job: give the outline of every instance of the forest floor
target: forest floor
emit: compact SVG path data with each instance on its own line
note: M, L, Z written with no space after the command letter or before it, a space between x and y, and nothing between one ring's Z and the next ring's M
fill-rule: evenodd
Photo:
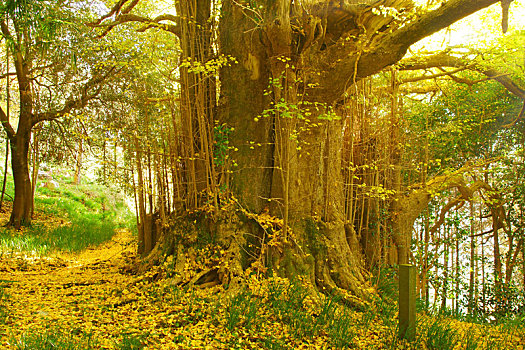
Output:
M325 349L346 348L369 349L523 349L525 333L521 327L502 328L469 324L463 322L420 317L422 335L413 344L396 340L396 313L388 303L380 304L369 312L358 312L339 306L328 298L316 304L297 287L280 280L253 281L245 292L230 297L221 285L203 289L174 286L168 278L161 279L163 266L142 275L131 274L131 267L135 260L136 240L128 229L117 229L112 239L98 246L88 248L76 253L56 252L40 256L14 252L0 254L0 348L5 349Z

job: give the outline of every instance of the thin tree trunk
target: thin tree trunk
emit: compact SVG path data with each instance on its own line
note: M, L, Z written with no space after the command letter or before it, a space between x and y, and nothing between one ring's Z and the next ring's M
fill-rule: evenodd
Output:
M6 115L8 122L10 119L10 90L9 67L9 46L7 41L6 44L6 49L5 47L6 53ZM4 175L3 179L2 190L0 198L0 210L1 210L5 193L6 188L7 176L8 167L9 149L9 145L10 143L9 138L6 134L6 149L5 156Z
M498 309L501 305L501 301L503 297L503 282L502 265L500 253L499 232L500 226L499 224L500 220L498 214L498 208L493 208L495 209L491 209L492 213L493 240L494 264L495 295L496 301L496 312L503 311Z
M152 172L152 163L151 150L148 146L147 151L147 163L148 185L147 192L148 196L149 212L151 214L155 212L154 203L154 182Z
M82 136L79 140L76 161L76 165L75 170L73 183L76 185L79 185L81 181L82 157L83 159L83 143Z
M117 178L118 167L117 166L117 161L118 141L116 137L115 137L113 153L113 177L116 178Z
M482 237L481 239L481 273L482 281L481 279L482 287L482 313L485 314L486 312L486 293L485 272L485 261L486 263L485 254L485 248L484 250L485 243ZM481 232L483 229L483 215L481 205L480 206L479 214L481 226Z
M145 224L146 212L144 196L144 185L142 165L142 154L140 146L137 137L135 137L135 156L137 172L138 186L137 190L138 200L139 223L138 228L138 253L142 255L146 254L145 247Z
M103 158L102 162L103 168L103 176L102 180L103 184L106 184L107 182L107 169L106 150L106 136L104 132L103 149Z
M165 184L163 180L163 171L161 165L161 155L158 148L157 143L154 143L154 151L155 155L153 160L155 167L155 174L157 185L157 190L158 204L161 223L161 227L164 227L166 224L166 199L167 197L166 192L166 188ZM153 245L157 242L153 242L152 245Z
M425 303L427 309L429 305L429 288L428 273L430 268L429 265L429 255L430 233L430 211L427 205L423 215L424 225L423 224L424 231L423 253L422 257L423 261L421 269L422 269L422 282L421 282L423 289L422 298L423 296ZM424 153L423 170L421 176L421 183L427 184L428 169L429 159L429 143L428 120L428 115L429 114L425 113L425 136Z
M32 171L31 182L32 186L31 193L31 201L34 202L34 197L35 195L38 176L39 166L39 139L38 135L39 133L39 129L34 129L33 132L32 165ZM33 205L31 216L34 214L34 207Z
M524 238L520 238L515 248L514 249L510 243L509 244L509 250L507 254L506 264L505 281L506 286L510 286L512 282L513 273L515 268L518 256L521 251L521 248L524 243Z
M455 230L456 228L456 270L454 276L456 284L455 286L454 295L454 312L456 316L458 315L459 311L459 281L461 277L459 271L459 237L459 229L456 225Z
M448 227L445 227L444 232L444 251L443 274L443 285L441 297L441 302L440 311L443 312L446 310L447 304L446 305L447 300L448 290L449 268L449 246L450 246L449 242L449 238Z
M525 291L525 244L522 244L522 286L523 288L521 289Z
M3 202L6 189L7 177L8 166L9 152L9 140L10 139L6 138L5 158L4 169L4 174L3 178L2 189L0 197L0 211L2 208Z
M474 200L470 200L470 260L469 267L470 265L469 282L468 307L468 314L473 317L474 303L474 299L475 277L475 270L476 248L476 242L474 220Z

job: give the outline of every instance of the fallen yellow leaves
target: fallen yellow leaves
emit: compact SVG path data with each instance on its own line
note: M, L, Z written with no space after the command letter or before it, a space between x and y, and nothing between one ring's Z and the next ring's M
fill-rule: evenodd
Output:
M140 276L126 274L134 257L135 241L127 230L119 230L111 241L98 247L88 249L78 254L59 254L45 258L26 257L18 255L0 257L0 289L8 298L0 298L0 348L15 349L15 341L21 343L26 335L58 330L80 344L87 339L94 339L89 348L104 349L332 349L335 323L322 327L313 335L302 335L301 318L317 322L321 317L318 300L306 294L294 308L274 310L269 304L282 305L275 297L290 298L301 290L291 288L289 280L274 278L266 281L254 272L246 277L246 292L240 306L231 304L235 296L219 286L203 289L174 286L173 279L158 279L164 264ZM364 314L349 310L345 316L351 327L342 331L351 333L352 347L360 349L381 349L386 347L385 339L396 339L391 327L379 315L370 315L370 321L363 323ZM503 340L517 350L524 340L523 334L514 333L503 338L501 330L453 321L450 327L465 332L475 332L480 335L492 332L496 340ZM400 349L425 348L424 343L414 344L399 342L396 346ZM467 346L460 342L454 349L463 349ZM297 311L296 319L284 320ZM167 266L173 262L169 257ZM2 319L2 309L6 316ZM87 349L87 345L77 348Z

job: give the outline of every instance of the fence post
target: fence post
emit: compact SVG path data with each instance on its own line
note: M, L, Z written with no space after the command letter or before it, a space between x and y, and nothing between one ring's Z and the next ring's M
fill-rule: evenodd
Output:
M415 340L416 328L416 270L415 266L406 264L399 265L399 338L411 341Z

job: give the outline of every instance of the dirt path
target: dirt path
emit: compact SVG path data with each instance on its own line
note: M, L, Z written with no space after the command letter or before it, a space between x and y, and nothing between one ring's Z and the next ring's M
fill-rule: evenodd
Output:
M133 261L136 244L129 231L123 230L117 232L110 242L77 254L59 254L49 257L36 258L18 254L0 256L0 349L42 349L30 339L36 339L39 345L50 334L68 340L68 349L232 349L224 340L217 337L217 322L210 324L210 320L218 318L217 305L217 290L213 288L202 290L182 290L173 286L169 279L158 280L159 271L164 267L154 267L146 273L138 276L127 273ZM230 342L236 339L237 335L227 334ZM95 340L86 346L88 338ZM59 346L54 348L62 349L67 347ZM2 293L8 297L1 298Z
M2 307L7 316L0 328L0 344L7 349L12 347L13 338L19 338L25 334L52 327L65 327L75 333L79 334L91 332L104 333L104 328L110 326L114 328L115 322L113 309L122 303L122 288L129 284L131 277L121 272L133 255L135 246L129 230L118 230L112 240L96 248L90 248L78 254L60 254L50 257L36 258L19 254L0 257L0 282L7 296Z

